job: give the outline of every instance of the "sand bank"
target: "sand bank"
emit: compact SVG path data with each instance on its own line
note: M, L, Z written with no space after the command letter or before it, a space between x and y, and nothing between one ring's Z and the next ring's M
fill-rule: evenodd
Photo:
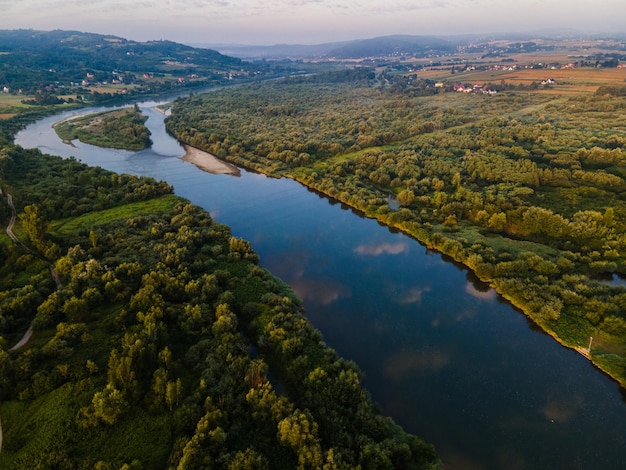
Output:
M240 170L235 166L226 162L207 152L198 149L189 145L185 144L183 146L186 152L182 158L183 160L194 164L201 169L212 174L230 174L236 176L240 176Z

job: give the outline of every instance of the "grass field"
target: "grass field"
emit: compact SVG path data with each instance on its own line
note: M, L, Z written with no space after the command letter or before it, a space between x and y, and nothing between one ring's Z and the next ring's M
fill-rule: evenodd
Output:
M54 221L51 225L52 233L62 236L84 229L90 229L102 224L108 223L114 220L125 220L138 214L147 215L145 214L160 213L171 209L181 202L180 197L173 195L167 195L162 197L134 203L129 203L122 206L95 212L90 212L81 216L71 218L67 220Z
M7 93L0 93L0 119L6 119L16 115L19 107L23 109L28 106L20 102L24 99L26 99L29 97L22 95L15 95Z

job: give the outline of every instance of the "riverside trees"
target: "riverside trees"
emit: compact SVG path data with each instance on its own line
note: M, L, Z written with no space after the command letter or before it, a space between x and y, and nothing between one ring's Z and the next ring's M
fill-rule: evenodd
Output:
M559 341L573 348L588 344L589 335L598 340L590 359L622 384L626 384L626 333L623 303L625 288L604 283L598 276L626 274L626 213L624 160L623 156L626 100L620 89L601 87L594 96L563 97L553 94L507 92L492 96L451 93L431 95L410 88L385 87L384 82L330 78L326 83L320 75L308 82L304 79L245 87L177 100L167 121L168 129L179 138L242 166L276 176L288 176L402 230L470 267L481 279L489 283ZM397 210L389 206L390 196L401 204Z
M432 448L379 415L367 392L360 385L360 371L324 345L321 336L302 315L300 302L287 287L261 268L248 242L232 237L228 228L214 222L206 212L171 194L171 187L147 178L117 175L68 160L40 156L38 152L13 149L10 182L18 208L37 207L36 215L48 224L34 224L60 248L53 262L61 284L56 286L38 256L26 255L4 238L0 282L0 331L11 340L32 320L35 333L30 343L17 351L0 350L0 384L4 400L0 406L4 435L0 468L91 468L433 468L439 464ZM286 391L280 394L275 387L279 380Z
M63 121L55 125L55 130L61 139L70 140L78 139L82 142L103 147L116 148L131 150L141 150L151 145L150 132L144 124L147 119L136 106L132 108L98 113Z

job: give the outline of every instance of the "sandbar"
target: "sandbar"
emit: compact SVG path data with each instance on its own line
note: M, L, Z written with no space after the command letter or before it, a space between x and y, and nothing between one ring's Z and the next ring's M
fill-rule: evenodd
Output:
M236 176L240 176L240 170L236 166L224 161L209 153L198 149L187 144L183 145L186 153L181 158L185 161L192 163L204 171L214 174L230 174Z

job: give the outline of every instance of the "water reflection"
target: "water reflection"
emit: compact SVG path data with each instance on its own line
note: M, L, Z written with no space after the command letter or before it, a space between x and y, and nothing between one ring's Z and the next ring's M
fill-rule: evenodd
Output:
M336 281L327 279L315 279L300 277L298 278L291 278L286 281L301 299L312 306L316 305L327 306L338 300L351 297L351 290L336 283Z
M465 287L465 292L476 298L481 300L490 301L490 302L495 300L497 296L496 290L490 288L487 290L480 290L476 288L476 284L472 282L468 282Z
M385 254L397 255L406 252L409 248L407 243L402 242L392 243L387 242L383 242L378 244L372 245L361 244L354 249L354 252L361 255L374 256L379 256Z
M583 397L579 395L573 395L561 396L563 395L556 397L549 397L542 411L543 411L544 416L552 422L561 423L567 423L577 416L580 410L583 401Z
M365 371L365 385L385 412L408 430L435 444L448 469L621 468L626 460L626 392L596 370L578 353L566 350L461 265L447 263L439 254L428 250L393 229L381 228L379 223L365 218L306 190L291 180L272 180L244 171L240 179L206 174L176 158L146 152L131 155L99 149L74 149L58 144L57 137L40 138L50 131L51 119L22 135L22 142L48 144L52 152L61 155L71 154L91 165L100 165L118 172L150 175L173 184L178 194L207 209L217 220L231 226L234 235L250 240L261 257L262 265L291 285L304 302L307 316L322 332L326 342L341 355L356 362ZM167 138L163 130L154 139ZM179 153L174 145L168 153Z
M418 304L422 302L422 295L427 292L431 291L431 287L414 287L409 289L405 289L399 297L394 297L393 300L394 302L402 305L413 304Z
M428 350L426 351L403 351L394 355L389 357L384 368L384 376L391 380L398 380L409 379L414 380L417 375L432 374L438 372L452 362L452 356L448 351L442 350Z

